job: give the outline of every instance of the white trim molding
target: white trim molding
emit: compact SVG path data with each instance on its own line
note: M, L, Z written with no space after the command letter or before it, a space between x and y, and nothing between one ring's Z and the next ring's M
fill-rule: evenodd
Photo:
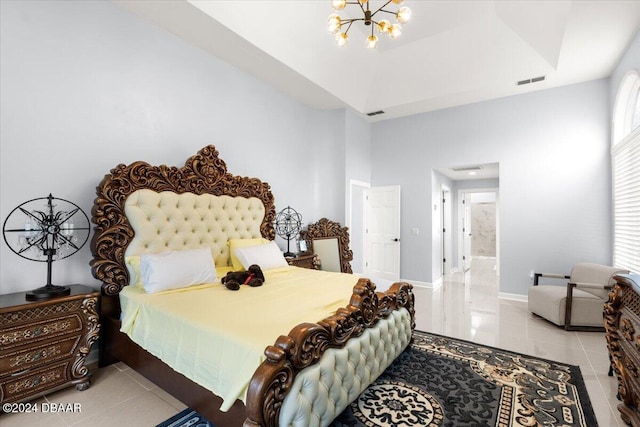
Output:
M415 287L417 288L436 289L442 286L442 279L438 279L436 282L432 283L419 281L408 279L400 279L400 282L406 282L411 284Z
M501 299L507 300L511 300L523 302L528 302L528 296L526 295L508 293L500 292L498 294L498 298Z

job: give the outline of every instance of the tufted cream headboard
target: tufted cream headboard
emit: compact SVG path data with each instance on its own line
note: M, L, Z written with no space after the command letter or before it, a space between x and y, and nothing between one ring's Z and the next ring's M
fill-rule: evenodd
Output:
M260 226L264 218L265 210L261 200L255 197L247 198L243 197L217 196L209 194L177 193L166 191L160 193L144 188L133 193L127 199L125 205L125 213L134 232L135 236L129 244L125 252L125 257L150 253L210 247L216 267L229 265L229 253L228 240L234 238L261 238Z
M214 146L209 145L185 161L185 167L153 166L141 161L129 165L119 164L107 174L96 189L97 196L92 211L92 222L96 225L91 244L93 256L91 263L93 276L102 282L103 295L115 295L125 286L129 284L129 272L126 267L125 256L162 252L170 250L191 249L207 246L211 248L216 266L227 265L229 256L227 241L231 238L246 238L263 237L270 240L275 238L274 226L275 212L274 200L269 185L256 178L241 177L230 174Z

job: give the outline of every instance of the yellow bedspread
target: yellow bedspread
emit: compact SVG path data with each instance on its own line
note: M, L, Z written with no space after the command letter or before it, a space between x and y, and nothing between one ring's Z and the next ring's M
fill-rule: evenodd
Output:
M224 401L220 410L227 411L238 398L245 402L247 389L252 375L264 358L264 350L280 336L286 334L295 326L304 322L316 322L330 316L339 308L347 305L358 277L354 275L305 269L291 266L265 271L265 283L262 287L252 288L243 285L239 291L229 291L220 282L148 295L141 287L127 286L121 291L122 321L121 331L127 334L132 340L182 374L221 397ZM218 277L222 277L225 272L219 271Z

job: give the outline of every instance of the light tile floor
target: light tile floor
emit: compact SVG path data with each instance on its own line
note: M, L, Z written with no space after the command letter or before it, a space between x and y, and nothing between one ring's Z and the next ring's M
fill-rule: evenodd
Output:
M607 376L608 358L604 333L567 332L529 313L525 302L499 299L494 259L473 259L471 270L465 274L457 273L447 276L439 289L415 288L417 329L463 339L483 344L580 366L600 427L621 427L625 425L620 419L617 410L616 390L617 386L615 379ZM22 426L38 427L81 426L115 426L140 427L153 426L184 409L184 405L123 364L117 364L101 369L93 368L94 375L91 388L81 393L72 388L52 393L37 402L64 403L81 403L81 413L0 414L0 423L3 427Z

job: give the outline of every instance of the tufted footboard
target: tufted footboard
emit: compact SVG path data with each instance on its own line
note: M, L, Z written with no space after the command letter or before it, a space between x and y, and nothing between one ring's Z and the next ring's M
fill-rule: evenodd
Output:
M279 425L297 427L326 426L365 390L393 361L408 346L412 334L410 314L405 308L394 312L386 319L380 320L375 327L368 329L360 336L349 341L342 349L328 349L319 362L305 369L296 376L292 386L283 402L280 412Z
M326 426L366 389L410 343L414 324L414 299L411 285L406 283L396 283L384 294L375 292L375 287L368 279L360 279L356 286L349 306L340 310L334 315L316 324L307 323L297 326L286 336L281 336L274 345L265 350L267 360L258 368L251 382L247 397L247 418L244 427L269 426L305 427Z

